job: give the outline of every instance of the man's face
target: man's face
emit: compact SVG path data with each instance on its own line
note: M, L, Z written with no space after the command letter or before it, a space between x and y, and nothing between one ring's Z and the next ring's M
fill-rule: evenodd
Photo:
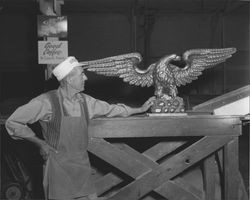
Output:
M84 90L85 88L85 82L87 79L87 78L82 68L83 67L76 67L72 70L74 70L74 74L71 77L69 81L70 81L70 84L72 87L73 88L79 91L79 92Z

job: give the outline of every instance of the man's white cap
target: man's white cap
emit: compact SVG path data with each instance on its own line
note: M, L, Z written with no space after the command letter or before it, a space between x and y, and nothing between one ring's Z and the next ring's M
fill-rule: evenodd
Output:
M54 74L58 81L60 81L70 73L75 67L81 66L84 64L79 63L75 57L71 56L70 56L67 58L62 62L56 66L52 72Z

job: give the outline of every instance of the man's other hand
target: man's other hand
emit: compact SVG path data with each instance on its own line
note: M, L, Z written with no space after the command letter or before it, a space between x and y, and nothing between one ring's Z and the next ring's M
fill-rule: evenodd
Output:
M55 153L58 153L58 151L46 143L43 143L40 147L40 153L43 159L46 160L47 160L50 152L51 151Z

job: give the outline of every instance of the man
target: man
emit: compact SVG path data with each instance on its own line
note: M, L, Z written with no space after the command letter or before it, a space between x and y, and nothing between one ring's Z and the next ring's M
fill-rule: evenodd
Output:
M41 154L46 161L44 173L44 181L43 181L46 199L63 200L77 199L81 200L98 199L96 193L91 177L91 169L87 152L88 142L88 135L87 128L89 119L103 116L110 117L119 116L126 117L130 115L147 111L150 107L154 98L151 98L138 108L132 108L123 104L111 105L103 101L98 100L86 94L80 93L84 88L87 78L80 63L73 57L69 57L54 68L53 73L60 83L59 88L43 94L33 99L28 103L18 108L9 118L6 123L6 128L9 134L15 139L25 139L34 143L40 148ZM31 129L27 125L35 122L39 121L42 127L44 140L39 139Z

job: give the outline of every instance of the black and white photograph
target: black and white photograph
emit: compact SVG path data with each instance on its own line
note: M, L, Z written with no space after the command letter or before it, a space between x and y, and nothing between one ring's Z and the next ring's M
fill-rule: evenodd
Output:
M0 200L249 200L250 158L250 49L250 0L0 0L0 158Z

